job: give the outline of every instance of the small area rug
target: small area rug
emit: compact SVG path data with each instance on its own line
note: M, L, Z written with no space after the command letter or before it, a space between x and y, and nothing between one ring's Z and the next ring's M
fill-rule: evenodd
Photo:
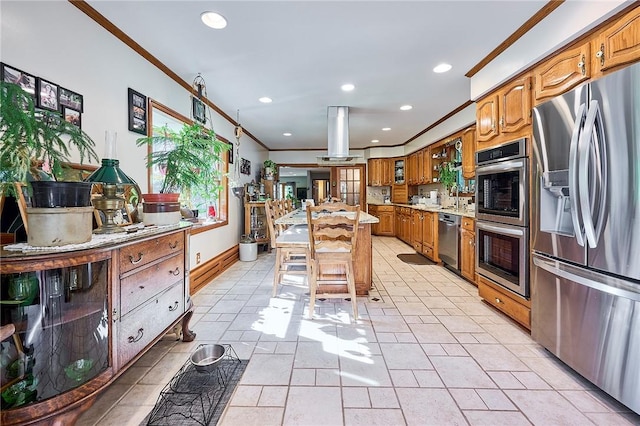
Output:
M417 253L403 253L397 255L398 259L405 263L413 265L435 265L436 263Z
M241 360L227 357L221 361L217 369L210 373L197 372L189 360L163 390L153 410L140 425L203 425L216 425L222 414L233 392L248 364L248 360Z

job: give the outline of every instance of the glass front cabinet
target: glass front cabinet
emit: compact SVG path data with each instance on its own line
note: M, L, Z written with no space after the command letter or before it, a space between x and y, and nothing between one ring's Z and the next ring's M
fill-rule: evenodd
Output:
M111 252L106 251L88 256L66 257L40 259L36 256L31 260L14 263L3 259L1 266L0 313L2 336L0 358L1 406L6 415L12 410L46 401L58 395L76 389L80 393L84 385L109 369L108 288ZM56 404L51 401L47 405Z

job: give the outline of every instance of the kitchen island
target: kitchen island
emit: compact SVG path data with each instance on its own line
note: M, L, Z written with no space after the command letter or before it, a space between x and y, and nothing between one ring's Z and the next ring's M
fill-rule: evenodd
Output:
M356 243L354 263L355 270L356 294L360 296L367 295L372 284L372 248L371 225L379 222L378 218L360 210L359 226ZM275 224L280 225L296 225L307 224L306 210L298 209L275 220ZM342 267L335 266L337 268L324 268L320 273L321 276L331 275L343 272L337 269ZM340 214L338 212L333 214Z

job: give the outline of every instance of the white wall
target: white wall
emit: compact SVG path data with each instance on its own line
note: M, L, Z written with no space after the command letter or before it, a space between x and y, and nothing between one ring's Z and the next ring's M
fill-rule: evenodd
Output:
M82 127L96 143L96 150L100 158L104 153L104 130L116 131L118 135L117 147L121 168L146 190L147 176L144 164L145 147L136 148L135 142L139 134L128 131L127 92L128 86L188 117L190 113L190 98L188 92L67 1L3 1L0 6L0 53L3 62L83 95L84 109L82 116ZM201 252L203 262L237 244L242 231L242 203L230 193L229 214L229 226L193 236L191 253ZM262 164L267 155L266 151L247 136L242 136L239 157L247 158L254 164ZM233 142L233 125L223 118L212 112L213 129L222 136ZM239 175L241 183L251 181L251 176ZM80 161L75 152L70 161Z

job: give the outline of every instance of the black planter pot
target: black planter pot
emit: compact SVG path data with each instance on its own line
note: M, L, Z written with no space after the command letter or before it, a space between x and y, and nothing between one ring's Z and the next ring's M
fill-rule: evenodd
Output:
M47 181L32 181L33 194L31 198L32 207L39 208L70 207L87 207L91 206L91 193L92 183L88 182L69 182Z

